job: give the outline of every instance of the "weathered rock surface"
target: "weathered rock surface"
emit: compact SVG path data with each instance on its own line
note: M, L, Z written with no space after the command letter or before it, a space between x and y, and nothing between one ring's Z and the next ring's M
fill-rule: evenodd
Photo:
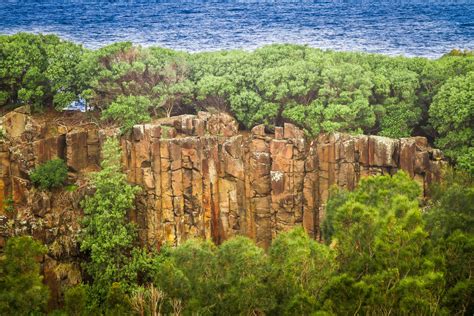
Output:
M334 185L353 190L361 177L379 174L392 174L401 169L405 170L425 188L431 182L439 178L442 162L440 152L429 147L425 138L392 139L378 136L354 136L343 134L322 135L311 141L306 138L301 130L290 123L276 129L274 135L267 134L263 125L254 127L250 134L239 134L235 124L228 123L233 119L222 115L216 117L205 114L194 116L188 115L169 119L157 123L134 126L132 136L122 139L124 165L129 181L145 188L137 201L138 207L132 218L140 225L142 241L151 247L158 247L165 242L176 244L193 237L211 238L218 243L232 236L240 234L248 236L264 247L268 247L276 234L301 224L312 237L319 238L319 226L330 187ZM166 137L162 131L173 128L173 138Z
M353 189L362 177L378 174L392 174L402 168L425 188L439 178L443 160L440 151L429 147L425 138L420 137L397 139L374 136L354 136L343 134L321 135L315 139L307 139L301 130L289 123L275 129L274 134L267 134L263 125L254 127L251 132L238 132L238 123L226 114L213 115L202 112L197 115L186 115L159 120L149 124L135 126L129 136L121 138L124 168L130 182L139 185L143 188L136 202L137 207L128 215L140 226L139 235L144 245L158 248L165 243L178 244L189 238L198 237L207 238L219 243L235 235L247 235L263 247L268 247L278 233L301 224L313 238L320 238L319 226L331 185ZM81 212L79 202L87 191L87 173L98 169L101 145L106 138L118 135L117 129L99 129L95 126L56 128L54 133L48 132L51 127L37 122L27 113L18 111L7 114L2 121L8 137L0 141L0 249L10 235L31 234L49 245L49 253L44 263L45 282L58 293L61 284L73 283L80 279L80 271L75 261L78 251L76 239L80 226ZM40 192L31 186L28 174L36 165L56 157L63 158L69 167L72 181L78 187L72 192L65 190L52 193Z

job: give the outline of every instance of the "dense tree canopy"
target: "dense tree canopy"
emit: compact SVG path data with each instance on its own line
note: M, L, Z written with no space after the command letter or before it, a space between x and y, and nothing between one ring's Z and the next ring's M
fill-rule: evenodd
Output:
M24 33L19 33L11 36L0 36L0 106L10 108L24 104L29 104L39 109L46 106L54 106L61 109L78 99L87 88L81 67L85 51L81 46L60 39L53 35L36 35Z
M335 246L341 274L329 286L325 307L338 315L345 312L383 315L392 313L399 314L436 314L441 307L438 303L441 299L444 281L442 272L437 270L428 250L427 236L418 199L420 187L404 173L399 173L394 176L382 176L363 179L355 190L345 196L343 203L334 208L330 207L326 212L334 214L327 219L332 221L335 234L326 237L331 239ZM358 303L349 305L339 304L341 293L348 292Z
M467 74L451 78L441 87L438 93L435 97L429 111L432 123L434 127L439 134L436 144L445 151L445 153L453 158L458 160L466 165L467 169L474 169L474 131L474 71Z
M337 131L355 133L367 133L393 137L426 136L447 152L448 156L468 169L473 166L472 134L473 118L472 89L474 57L470 52L453 52L435 60L419 58L391 57L373 54L325 51L300 45L269 45L251 52L239 50L190 54L157 47L144 48L127 42L111 44L96 50L90 50L52 35L37 35L20 33L9 36L0 36L0 108L9 109L24 104L30 104L38 108L53 106L61 110L74 101L80 100L96 110L104 110L104 118L112 119L126 126L155 117L194 112L203 109L210 111L227 111L234 115L241 125L247 128L263 123L269 128L287 122L293 122L306 130L308 134Z

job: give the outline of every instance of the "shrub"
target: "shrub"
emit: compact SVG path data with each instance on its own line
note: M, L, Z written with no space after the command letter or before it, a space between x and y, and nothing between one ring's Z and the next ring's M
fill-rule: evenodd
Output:
M130 304L130 299L125 292L121 284L115 281L110 287L106 298L105 307L106 305L105 314L107 316L112 315L114 316L129 315L132 308Z
M118 122L121 126L123 134L130 131L134 125L149 121L150 117L148 110L151 106L151 102L149 98L141 96L119 96L107 109L102 112L102 119L105 120L111 119Z
M49 294L49 290L42 282L42 277L40 274L40 265L37 259L46 253L46 248L36 240L29 236L24 236L20 237L13 237L8 240L4 249L4 257L0 256L0 315L29 315L36 314L44 309L48 300Z
M35 186L43 190L48 190L59 187L63 185L67 178L67 167L64 161L60 159L53 159L42 164L37 167L31 172L30 177L31 180Z
M68 288L65 292L64 296L65 304L64 308L68 315L72 316L76 316L85 315L85 311L87 303L87 294L86 285L80 284L73 287Z
M412 315L433 314L439 309L444 279L443 274L436 270L428 252L429 248L428 234L425 230L418 198L420 191L418 184L402 171L392 176L377 176L362 179L354 191L347 193L343 204L337 193L330 198L337 198L337 202L328 204L327 214L332 213L328 227L332 227L333 231L331 238L337 255L338 275L330 281L329 287L325 293L324 308L335 314L354 314L379 315L390 309L397 315L414 314Z

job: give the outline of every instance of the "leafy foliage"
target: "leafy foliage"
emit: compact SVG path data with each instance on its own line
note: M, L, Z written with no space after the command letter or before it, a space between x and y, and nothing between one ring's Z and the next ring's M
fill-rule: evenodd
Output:
M331 237L336 249L341 275L332 281L326 295L325 308L337 314L349 312L354 313L361 312L369 314L384 314L390 311L400 314L435 314L440 308L439 304L444 284L443 274L434 268L434 262L426 251L428 246L427 239L428 233L425 231L418 200L421 188L404 173L400 172L393 176L380 176L363 179L355 190L347 195L345 202L332 204L336 209L328 209L328 213L333 213L332 217L334 233ZM350 305L338 304L341 295L348 292L349 299L356 301Z
M43 190L48 190L59 187L63 185L67 179L67 167L65 163L62 159L54 159L46 162L40 165L33 170L30 174L30 178L33 184Z
M446 151L447 155L468 171L473 169L472 120L472 85L474 69L474 57L471 52L454 51L436 60L420 58L391 57L372 54L326 51L299 45L269 45L251 52L239 50L190 54L157 47L144 48L127 42L111 44L96 50L90 50L52 35L18 34L0 37L0 107L8 109L24 104L31 104L38 108L53 106L60 110L75 100L85 100L90 108L102 111L105 119L116 120L126 131L135 123L149 120L150 115L158 117L192 113L202 109L210 111L224 111L232 113L243 127L249 128L264 123L269 129L287 122L295 123L311 135L326 132L368 133L392 137L426 136Z
M464 314L468 315L474 313L474 280L472 274L474 267L472 256L474 252L474 210L473 206L474 196L474 180L471 174L464 174L455 170L449 170L445 173L443 182L432 187L432 199L424 215L426 220L429 233L439 257L443 258L443 267L445 278L445 292L443 298L443 305L453 314Z
M73 287L68 288L64 293L64 309L67 314L71 316L80 316L85 315L86 308L87 304L87 288L84 284L80 284Z
M121 170L120 160L121 156L118 141L109 138L103 145L103 160L101 164L102 170L91 176L91 183L95 190L94 194L85 198L82 204L84 211L84 215L81 250L90 254L90 261L85 264L86 271L91 275L94 281L93 288L97 300L103 299L108 288L115 282L125 282L123 286L136 283L137 271L129 265L136 234L133 225L127 222L127 212L133 208L135 195L140 189L127 183L125 175Z
M40 265L37 259L46 253L46 248L29 236L24 236L20 237L13 237L8 240L5 246L3 255L0 259L0 314L5 315L28 315L44 311L49 297L49 290L42 282L42 277L40 274Z
M133 126L137 124L146 122L150 120L150 116L148 111L151 106L151 102L148 98L141 96L137 97L133 96L124 97L126 96L119 96L115 101L111 103L109 107L102 112L102 120L113 119L120 123L121 128L123 132L127 132L131 130Z
M263 312L271 310L274 305L274 299L269 290L268 284L269 272L268 259L261 248L257 247L252 241L243 237L237 237L224 243L218 248L209 242L190 240L175 249L163 250L158 261L154 284L167 295L168 301L164 307L164 311L172 311L172 301L180 300L186 310L194 313L207 314L245 314Z
M139 189L129 184L120 167L120 150L117 141L109 140L104 145L102 170L91 177L93 194L83 200L84 215L81 248L88 260L84 265L88 284L67 290L65 297L66 311L72 315L91 314L128 315L132 309L139 313L232 314L401 314L474 314L474 283L472 279L473 227L473 197L472 187L473 161L474 57L471 52L454 51L437 60L327 51L296 45L271 45L252 51L231 51L189 54L156 47L145 48L127 43L116 43L93 51L54 36L19 33L11 36L0 36L0 108L4 111L27 103L37 108L53 107L59 110L76 100L84 99L92 110L102 111L102 119L117 122L125 133L136 124L159 117L205 110L231 112L246 129L264 123L269 129L287 122L295 123L311 135L326 132L368 133L394 137L423 135L434 141L469 177L456 173L431 191L433 198L421 212L420 187L403 173L363 179L355 191L332 190L322 228L324 245L312 240L300 229L280 234L266 253L245 237L236 237L218 246L200 240L189 240L174 249L164 246L158 254L137 247L136 229L127 219ZM41 283L35 258L45 250L29 238L9 239L0 263L0 313L24 315L43 311L48 292ZM61 186L67 177L67 167L60 159L38 166L31 175L32 182L43 190Z
M78 68L82 61L84 50L81 46L60 39L54 35L38 35L22 33L9 36L0 36L0 106L10 108L25 104L30 104L37 108L54 105L58 109L62 109L72 101L79 99L81 94L87 87L86 83L81 76L77 76L81 69Z
M270 265L272 270L271 275L270 282L277 299L277 306L274 313L281 315L298 315L308 314L317 309L321 299L323 291L331 279L336 269L337 265L334 252L324 245L310 239L307 233L301 228L297 228L285 233L281 233L273 242L270 249Z
M440 89L438 93L434 98L430 111L431 121L436 130L440 136L436 141L436 144L443 149L446 154L453 159L462 161L463 167L468 170L474 169L473 151L474 147L474 71L467 74L449 79Z
M246 237L234 237L217 246L209 241L189 240L176 247L163 246L158 254L134 247L135 240L133 228L126 219L126 213L132 206L136 189L127 183L119 165L120 153L116 140L108 140L104 147L104 161L101 171L93 176L96 192L84 201L86 219L81 247L91 257L85 266L90 278L90 285L80 285L67 290L65 296L65 309L69 315L129 315L133 311L141 315L155 314L202 314L206 315L239 314L303 315L362 314L470 315L474 309L472 270L472 253L474 249L472 226L472 177L456 170L444 176L445 182L430 189L433 199L427 206L425 212L421 212L420 187L403 172L390 176L376 176L362 179L355 191L333 190L328 201L324 233L325 244L313 240L300 228L280 233L266 252ZM29 272L14 270L20 278L33 278ZM24 253L24 246L14 248L12 254ZM4 273L7 261L0 261L0 272Z
M222 294L217 309L217 314L254 314L263 313L272 309L275 303L273 296L269 290L268 278L269 278L268 258L264 254L263 249L256 246L250 239L243 237L236 237L223 243L220 247L218 253L219 281L219 287Z
M105 316L123 316L130 315L131 306L130 304L130 300L125 291L120 283L114 282L110 287L107 294L105 304L106 307L105 312Z

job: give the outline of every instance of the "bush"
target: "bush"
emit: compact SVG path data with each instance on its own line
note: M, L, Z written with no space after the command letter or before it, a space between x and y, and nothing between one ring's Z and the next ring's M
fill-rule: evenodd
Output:
M59 187L63 185L67 178L67 168L66 164L63 160L59 159L53 159L42 164L37 167L31 172L30 177L31 180L35 186L43 190L48 190Z
M4 255L0 257L0 315L32 315L44 310L49 297L49 290L42 282L42 277L40 274L40 266L38 259L46 253L46 247L41 244L29 236L24 236L20 237L13 237L8 240L4 249Z
M402 171L392 176L376 176L362 179L355 190L346 194L344 203L336 194L331 197L337 199L335 203L328 203L327 214L331 214L329 227L333 229L331 240L337 255L336 259L339 266L338 275L330 281L324 302L325 309L336 314L354 314L379 315L390 309L396 315L408 315L434 314L439 308L444 279L443 274L435 268L428 251L429 249L428 234L425 230L418 198L420 191L418 184Z
M68 315L72 316L76 316L85 315L85 311L87 304L87 289L85 285L79 284L66 290L64 296L65 304L64 308Z
M148 98L141 96L136 97L134 96L119 96L107 109L102 112L102 119L105 120L111 119L118 122L122 128L122 132L125 133L131 130L134 125L149 121L150 117L148 110L151 106L151 102Z
M130 304L130 299L125 292L121 284L117 282L114 282L109 289L106 299L105 306L106 306L105 313L106 316L112 315L114 316L129 315L132 308Z

